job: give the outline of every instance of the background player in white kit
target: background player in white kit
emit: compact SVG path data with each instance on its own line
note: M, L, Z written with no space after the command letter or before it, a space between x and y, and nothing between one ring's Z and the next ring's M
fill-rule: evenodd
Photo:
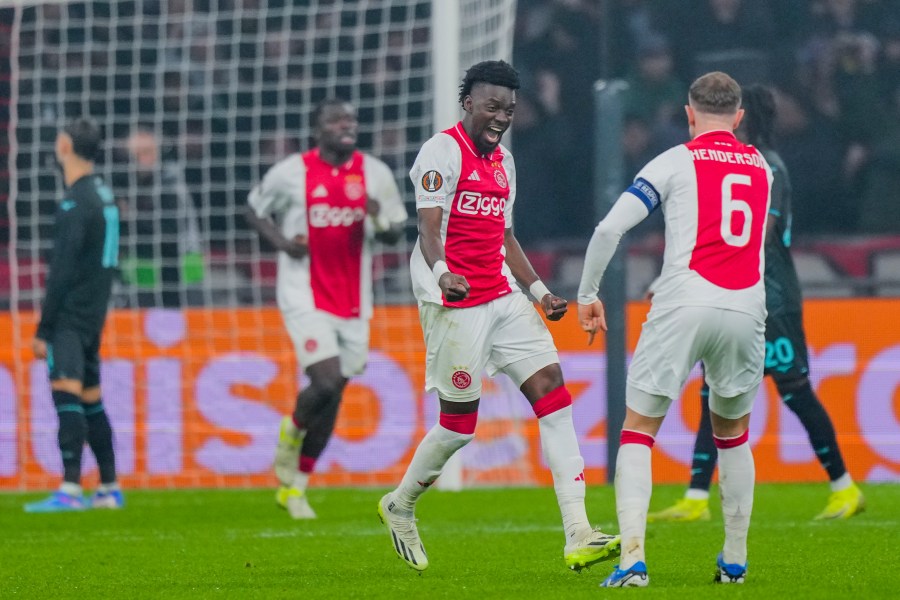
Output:
M309 385L298 394L293 414L282 418L275 460L275 472L280 484L275 500L295 519L316 518L306 498L308 479L333 432L343 391L350 377L362 373L366 365L369 340L369 320L372 314L371 239L392 243L399 240L408 217L393 175L385 163L356 149L358 122L355 108L343 99L326 99L315 108L312 119L316 148L304 153L291 155L272 167L249 195L248 222L278 250L277 301L300 363L309 379Z
M414 511L417 500L437 478L450 457L474 438L483 371L507 373L525 395L538 417L543 453L551 469L566 536L564 561L576 570L618 554L618 538L592 529L585 511L584 467L572 421L571 396L566 389L552 337L534 308L518 288L516 281L529 289L549 320L558 320L566 313L566 301L551 294L539 279L513 234L512 210L516 194L515 166L509 151L499 143L512 120L519 81L517 71L504 61L486 61L470 67L462 81L459 98L466 115L459 124L431 138L422 148L410 173L416 192L419 238L411 258L411 272L426 344L426 389L437 391L440 402L440 420L423 438L398 488L381 499L377 512L390 531L395 552L412 568L423 571L429 563L415 523Z
M715 582L742 583L746 574L747 536L752 507L755 472L748 436L750 412L763 375L765 306L763 241L773 175L759 151L738 141L733 133L742 119L740 86L726 74L714 71L699 78L690 86L687 114L692 141L664 152L645 166L596 228L589 245L578 297L579 320L591 343L598 329L606 330L604 309L597 297L600 281L621 236L661 205L665 216L666 242L663 269L628 373L625 416L615 475L616 502L622 541L622 562L603 583L604 587L648 586L644 546L647 514L652 487L651 452L654 438L673 399L678 396L694 363L702 359L711 391L709 399L714 440L719 451L722 504L725 527L724 551L718 555Z

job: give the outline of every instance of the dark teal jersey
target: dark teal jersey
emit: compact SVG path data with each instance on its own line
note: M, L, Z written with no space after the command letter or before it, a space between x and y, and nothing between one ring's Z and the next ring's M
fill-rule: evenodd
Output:
M105 321L114 274L118 263L119 239L119 212L112 192L98 176L87 175L75 181L60 203L56 214L54 240L37 338L48 340L59 328L68 328L89 334L99 334Z
M765 246L765 283L767 311L770 317L786 313L801 313L802 295L795 267L790 253L792 209L791 204L791 185L789 175L783 162L774 150L763 149L762 153L769 164L774 178L771 191L771 202L768 219L774 222L767 236Z

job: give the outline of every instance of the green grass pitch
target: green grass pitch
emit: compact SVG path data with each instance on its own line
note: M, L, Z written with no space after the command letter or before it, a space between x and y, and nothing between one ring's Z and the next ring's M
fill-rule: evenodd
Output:
M650 525L646 544L651 587L644 590L602 590L597 585L611 571L612 563L602 563L578 574L565 569L562 559L563 536L552 489L478 489L458 493L430 491L418 505L419 527L432 564L421 576L395 557L389 538L375 514L382 489L312 489L309 497L320 518L310 522L295 522L275 506L271 490L128 491L126 510L44 515L24 514L22 503L41 497L37 494L0 494L0 597L11 598L561 598L641 597L685 600L699 598L839 598L864 599L895 598L900 594L896 541L900 528L900 485L864 485L869 510L862 515L840 522L813 522L810 518L823 507L829 489L824 485L758 485L750 536L748 581L744 586L713 586L714 559L722 544L722 522L715 489L712 522ZM612 487L589 487L588 514L607 530L616 530ZM650 509L662 508L682 494L683 486L656 487Z

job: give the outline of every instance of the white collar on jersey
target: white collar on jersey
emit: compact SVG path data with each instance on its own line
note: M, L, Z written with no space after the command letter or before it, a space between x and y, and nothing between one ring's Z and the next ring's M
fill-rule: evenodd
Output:
M490 160L495 160L494 156L495 152L492 152L491 155L484 155L478 152L474 145L474 143L463 128L461 120L455 127L461 138L464 142L466 146L473 155L478 158L482 158Z

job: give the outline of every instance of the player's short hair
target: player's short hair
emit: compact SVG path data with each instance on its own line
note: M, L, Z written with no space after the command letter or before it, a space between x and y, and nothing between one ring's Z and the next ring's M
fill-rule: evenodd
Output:
M485 83L504 87L514 90L520 89L520 81L518 72L508 63L502 60L492 60L480 62L474 65L467 70L459 88L459 101L461 105L466 97L470 95L474 85L478 83Z
M318 130L320 118L327 108L334 106L341 106L351 104L348 100L340 97L327 97L318 103L313 110L310 119L310 124L312 131Z
M706 74L696 79L691 85L689 91L689 103L696 111L709 114L722 115L735 114L741 106L741 89L737 82L726 73L715 71Z
M757 83L742 89L742 106L745 112L742 124L746 131L748 143L762 148L771 147L773 143L773 132L775 124L776 112L775 97L770 89Z
M85 117L81 117L76 119L64 126L63 131L71 138L72 142L73 152L81 158L92 162L96 160L100 150L102 141L102 134L99 125L92 119Z

